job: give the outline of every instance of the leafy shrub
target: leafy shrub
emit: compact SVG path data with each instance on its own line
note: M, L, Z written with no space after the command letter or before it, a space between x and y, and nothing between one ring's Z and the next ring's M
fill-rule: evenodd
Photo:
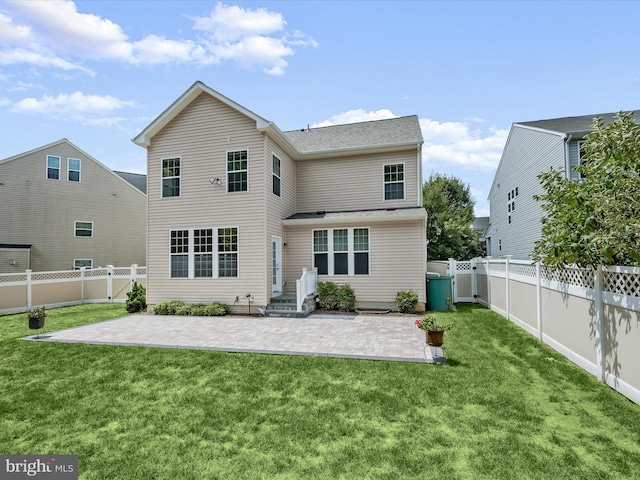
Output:
M417 305L418 301L418 294L411 290L405 290L397 293L395 300L398 310L403 313L412 313L415 309Z
M339 301L338 308L341 311L346 311L350 312L355 310L356 300L356 295L354 290L349 284L345 284L339 289L338 294Z
M231 311L231 307L223 303L217 302L208 305L202 304L185 304L184 302L177 300L168 301L162 302L154 306L153 310L154 314L161 315L181 315L204 316L223 316Z
M177 310L183 306L184 302L177 300L170 300L168 301L162 302L154 306L153 309L154 314L163 315L175 315Z
M146 310L147 306L146 301L146 290L140 283L134 282L130 290L127 294L126 307L126 312L133 313Z
M318 291L320 307L322 309L328 310L351 311L355 310L356 300L356 296L355 292L351 286L347 284L343 286L339 286L332 282L320 282L318 285Z
M331 282L318 282L318 291L320 308L327 310L337 310L339 303L339 295L338 297L339 287L335 283Z

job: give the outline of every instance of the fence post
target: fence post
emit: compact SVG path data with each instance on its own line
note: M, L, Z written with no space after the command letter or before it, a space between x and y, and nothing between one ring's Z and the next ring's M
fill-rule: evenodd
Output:
M595 297L594 301L595 305L595 335L596 357L596 363L599 379L605 383L606 378L605 369L604 370L602 325L604 316L602 296L603 290L603 269L602 265L598 265L594 274L594 290Z
M132 264L131 267L131 288L136 281L137 277L137 264Z
M542 342L543 333L542 316L542 308L541 285L541 274L542 270L540 260L536 264L536 309L538 336L539 340Z
M477 275L476 277L477 269L477 258L472 259L470 264L471 270L471 291L473 300L472 301L473 303L477 303L478 294L477 281Z
M488 255L486 258L486 265L487 287L487 299L488 307L491 311L492 308L491 297L491 285L490 264L490 258Z
M32 280L31 273L32 275L32 270L28 269L26 271L26 276L27 298L27 308L30 309L32 308Z
M108 303L112 303L112 298L113 286L112 282L113 274L113 268L115 268L111 265L107 265L107 295Z
M457 300L457 294L456 269L457 267L455 258L449 258L449 271L451 278L451 292L452 290L451 307Z
M510 261L511 255L507 255L505 263L505 290L506 288L505 295L506 295L505 300L506 316L508 320L511 320L510 315L510 280L509 275Z
M84 302L84 285L85 273L86 267L82 266L84 267L80 267L81 287L81 304L85 303Z

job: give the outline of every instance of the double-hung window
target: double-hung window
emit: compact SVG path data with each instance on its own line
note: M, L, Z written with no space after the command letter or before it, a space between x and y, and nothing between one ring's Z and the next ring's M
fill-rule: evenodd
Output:
M74 270L78 270L81 268L91 269L93 264L93 260L91 259L74 259L74 263L73 268Z
M392 164L384 165L384 200L404 200L404 164L400 164Z
M171 257L170 262L171 278L187 278L189 275L189 230L175 230L171 232L171 240L170 251Z
M162 159L162 198L171 197L180 197L181 159L177 157L175 158L170 158Z
M87 221L74 221L74 237L93 237L93 222Z
M339 229L313 230L313 264L318 270L318 274L331 276L344 275L369 275L369 228L341 228Z
M47 155L46 160L47 158L47 179L53 179L60 180L60 165L61 159L59 156Z
M248 191L248 150L241 150L227 152L227 192L241 192Z
M68 181L73 182L80 182L81 174L81 160L78 159L68 158L67 167L67 177Z
M170 231L170 278L222 278L238 276L238 227L228 228L193 228Z
M272 159L273 185L273 193L278 196L281 196L281 162L279 158L273 155Z

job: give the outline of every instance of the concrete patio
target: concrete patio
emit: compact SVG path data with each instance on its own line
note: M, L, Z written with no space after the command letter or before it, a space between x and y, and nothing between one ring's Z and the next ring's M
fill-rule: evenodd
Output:
M417 328L414 323L416 317L383 315L333 315L313 314L305 319L251 317L233 315L222 317L165 316L141 314L58 331L42 333L38 336L28 336L27 340L59 342L215 350L233 352L319 356L395 361L445 363L444 353L441 348L430 347L425 344L425 333Z

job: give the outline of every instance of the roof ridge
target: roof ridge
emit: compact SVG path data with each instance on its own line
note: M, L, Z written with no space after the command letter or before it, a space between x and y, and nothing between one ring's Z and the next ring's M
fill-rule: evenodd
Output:
M415 114L410 115L398 116L395 117L373 120L368 120L356 122L341 123L337 124L321 126L317 127L309 127L309 130L313 130L329 128L341 127L349 125L359 125L369 123L373 123L386 121L390 121L408 118L413 117L419 117ZM304 128L300 129L296 129L288 130L283 131L283 133L295 132L306 131L308 128Z

